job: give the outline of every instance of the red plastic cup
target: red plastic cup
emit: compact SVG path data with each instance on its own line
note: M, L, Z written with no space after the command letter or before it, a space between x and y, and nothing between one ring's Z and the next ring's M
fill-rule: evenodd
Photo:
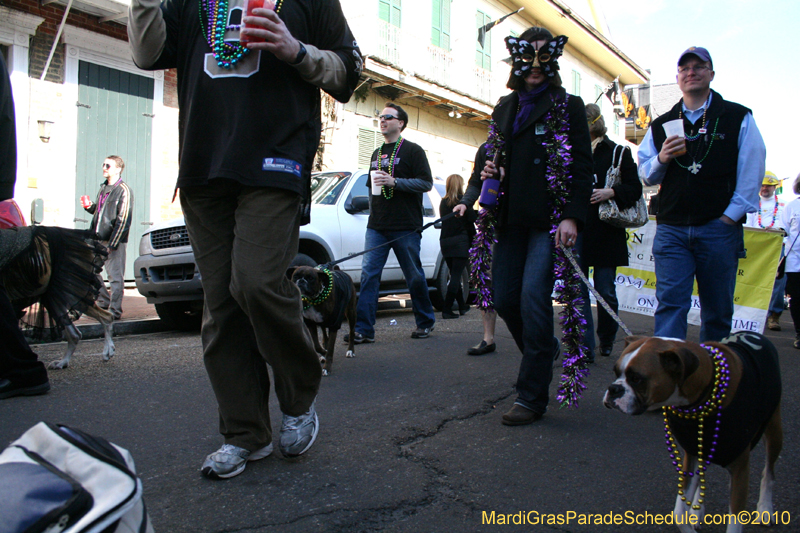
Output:
M255 16L252 10L260 8L273 9L274 11L275 6L275 2L272 0L245 0L245 16ZM241 33L240 34L240 42L241 44L266 42L264 38L251 36ZM243 30L247 27L245 22L242 19L241 30Z
M80 197L81 204L84 208L88 208L92 205L92 201L88 195L84 195Z

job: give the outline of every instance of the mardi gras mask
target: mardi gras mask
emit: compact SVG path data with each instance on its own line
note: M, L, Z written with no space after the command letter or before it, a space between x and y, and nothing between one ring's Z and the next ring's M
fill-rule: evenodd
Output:
M557 60L563 53L563 49L569 38L562 35L554 38L537 49L530 42L511 36L505 38L506 46L512 58L512 71L515 76L525 77L531 68L539 68L549 77L554 77L559 68Z

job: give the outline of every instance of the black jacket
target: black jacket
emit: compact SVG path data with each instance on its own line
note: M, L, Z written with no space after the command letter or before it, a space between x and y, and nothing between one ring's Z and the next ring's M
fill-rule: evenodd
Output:
M628 259L626 229L613 226L599 219L599 205L590 203L582 237L581 263L586 266L605 267L628 266ZM617 149L617 161L622 156L621 173L621 183L613 188L615 194L613 198L621 210L635 205L642 194L642 185L638 177L637 168L629 149ZM597 145L593 154L594 182L593 188L605 188L606 174L612 164L612 159L616 144L607 137Z
M98 236L101 241L107 241L110 248L115 249L121 244L127 242L132 219L133 205L133 194L130 188L124 181L120 180L114 186L105 200L101 209L97 210L99 201L107 182L103 181L96 202L84 209L93 215L91 228Z
M10 80L4 58L0 53L0 201L13 198L16 178L16 147L15 112Z
M452 217L442 222L442 226L440 234L440 244L443 257L448 257L467 258L469 255L469 250L473 238L475 234L475 223L477 215L471 205L466 205L467 209L463 217ZM444 217L452 212L454 206L449 205L446 199L444 198L440 201L439 216Z
M513 92L500 100L495 108L492 117L504 135L507 156L504 165L507 172L500 189L506 193L501 203L498 221L499 227L514 226L549 230L551 226L551 205L546 172L548 165L548 155L543 144L547 136L541 131L547 114L553 107L555 99L567 98L568 141L571 145L572 162L569 169L571 179L569 195L561 219L574 218L580 231L583 227L591 195L592 167L590 136L583 101L579 96L567 95L563 88L551 86L539 96L532 113L517 133L513 134L513 124L516 117L519 101L518 92Z

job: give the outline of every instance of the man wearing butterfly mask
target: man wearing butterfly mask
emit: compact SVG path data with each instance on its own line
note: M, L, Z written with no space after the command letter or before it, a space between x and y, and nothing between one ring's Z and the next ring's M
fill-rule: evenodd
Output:
M573 247L586 215L591 192L592 170L590 138L583 101L577 96L567 95L561 84L557 60L561 55L568 38L564 36L555 37L545 28L531 27L518 37L506 37L506 45L511 55L512 67L507 85L513 92L499 101L492 115L496 127L502 134L505 156L501 161L488 160L480 175L474 174L468 190L454 211L463 214L466 204L474 202L481 188L481 181L490 178L501 179L501 196L497 216L497 243L493 249L492 278L495 308L507 325L523 355L516 385L518 396L510 411L503 415L502 423L506 425L525 425L539 420L547 409L554 357L559 354L559 341L554 337L553 310L551 296L554 279L554 245ZM569 169L555 175L553 168Z

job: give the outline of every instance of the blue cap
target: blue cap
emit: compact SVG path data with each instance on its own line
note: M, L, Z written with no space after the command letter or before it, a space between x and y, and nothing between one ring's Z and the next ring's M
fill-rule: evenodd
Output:
M702 47L698 47L692 46L682 53L678 61L679 66L687 55L694 55L698 57L701 61L708 62L713 64L711 57L708 50Z

